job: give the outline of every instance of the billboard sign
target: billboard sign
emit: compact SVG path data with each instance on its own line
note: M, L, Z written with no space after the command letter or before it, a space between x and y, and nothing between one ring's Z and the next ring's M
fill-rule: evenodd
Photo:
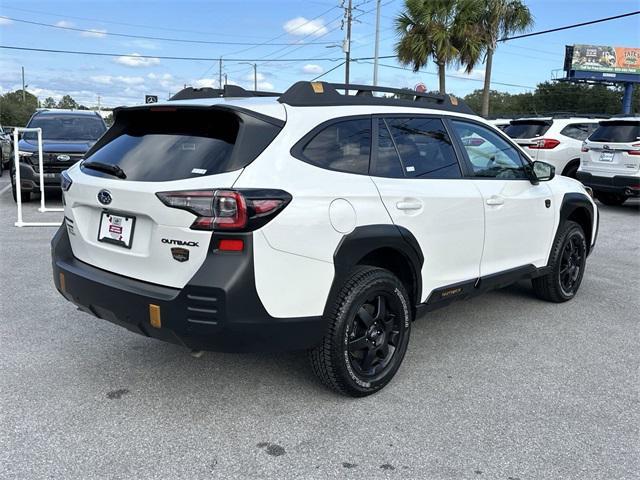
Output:
M619 73L640 74L640 48L636 48L586 45L573 45L572 52L570 69L578 71L586 71L608 73ZM571 49L567 49L567 53L571 53Z

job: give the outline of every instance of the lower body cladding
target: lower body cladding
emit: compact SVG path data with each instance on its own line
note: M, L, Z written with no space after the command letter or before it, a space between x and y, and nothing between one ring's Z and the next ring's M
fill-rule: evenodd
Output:
M578 171L577 178L580 182L596 191L600 191L624 195L630 197L635 197L640 196L640 177L636 177L617 175L611 177L597 176L588 172Z
M65 224L52 239L52 259L54 283L59 292L68 300L78 306L81 310L145 336L185 346L192 349L231 352L248 352L294 350L310 348L319 343L325 332L325 324L321 316L278 318L269 315L258 296L254 282L253 233L234 234L232 238L242 238L245 248L240 252L219 252L212 249L204 263L183 289L165 287L129 278L90 266L74 258ZM214 242L223 236L215 235Z

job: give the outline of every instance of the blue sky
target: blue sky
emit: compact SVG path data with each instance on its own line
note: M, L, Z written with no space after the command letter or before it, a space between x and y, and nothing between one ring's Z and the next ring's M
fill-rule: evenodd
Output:
M0 16L93 31L89 33L38 26L0 18L0 44L26 47L122 53L130 56L112 58L0 50L0 93L20 88L20 67L25 66L27 88L43 99L48 96L56 98L68 93L85 105L95 106L99 95L104 106L141 103L145 93L165 98L185 85L216 86L218 79L218 62L135 58L134 54L144 55L247 59L258 63L258 82L261 89L281 91L296 80L309 80L337 65L343 56L341 49L331 46L341 42L344 34L340 27L341 11L338 0L192 1L25 0L18 2L1 0ZM500 46L494 60L493 89L520 93L552 77L552 71L562 69L565 44L583 43L640 47L640 15L610 22L509 42ZM640 9L640 0L528 0L528 4L535 18L536 31L618 14ZM352 57L374 56L375 0L353 0L358 7L354 14L358 19L353 28ZM438 88L435 65L429 65L424 74L380 66L379 84L409 88L422 81L431 89ZM403 0L382 0L381 37L380 55L391 55L395 38L393 19L403 6ZM447 91L462 96L482 86L483 65L468 76L452 68L447 81ZM253 67L239 62L224 61L224 70L229 82L253 88ZM185 43L111 36L105 32L212 42L284 43L289 45L228 45ZM351 77L352 83L371 83L373 66L366 63L353 63ZM344 66L322 77L329 81L344 81ZM275 63L260 61L269 58L301 60ZM399 66L394 59L381 61L383 65Z

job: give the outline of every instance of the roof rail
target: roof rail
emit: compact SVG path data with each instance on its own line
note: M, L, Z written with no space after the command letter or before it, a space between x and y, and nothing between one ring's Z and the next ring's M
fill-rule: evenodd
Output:
M300 81L291 86L286 92L279 97L278 101L293 106L330 106L353 105L372 105L403 106L436 109L471 114L476 114L465 102L453 96L429 93L421 93L406 89L351 84L347 85L321 82ZM393 93L393 97L375 97L372 92ZM355 95L340 94L337 90L356 91Z
M209 87L198 88L190 87L186 87L178 92L169 99L170 101L177 100L208 98L249 97L268 97L279 96L280 93L261 91L250 91L236 85L226 85L221 89L216 89Z

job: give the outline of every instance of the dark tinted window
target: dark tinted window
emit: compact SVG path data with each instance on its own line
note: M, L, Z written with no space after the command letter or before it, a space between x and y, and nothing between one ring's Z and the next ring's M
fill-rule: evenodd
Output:
M203 110L166 112L134 111L118 116L116 124L107 134L108 138L106 143L100 142L97 149L88 156L86 160L118 165L125 172L127 180L144 181L165 181L203 176L229 171L229 166L239 128L238 118L232 112L215 112ZM86 173L98 176L104 175L92 169L84 169Z
M506 141L490 129L474 123L454 120L452 124L466 151L473 168L475 177L509 179L524 179L528 178L524 170L524 163L518 151Z
M563 128L560 133L568 137L578 140L582 141L586 139L593 130L593 126L598 124L580 123L578 124L570 124Z
M602 123L599 128L589 137L589 140L597 142L628 143L640 140L640 122L621 122L623 121L615 122Z
M542 136L550 128L550 124L541 121L537 121L515 121L505 128L504 131L509 137L523 139L532 138Z
M377 156L376 161L371 174L375 176L394 178L403 178L404 176L402 165L392 138L384 120L378 119L378 135Z
M70 141L95 141L106 131L106 127L102 119L96 116L80 115L71 115L67 114L63 115L41 114L32 119L28 126L30 128L42 128L42 138L47 140ZM33 132L28 132L23 135L25 139L33 140L37 139L37 133Z
M369 169L370 148L371 140L371 120L367 118L342 121L329 125L317 134L303 147L302 154L307 162L323 168L352 173L367 174Z
M461 178L461 171L450 139L441 120L427 117L414 117L412 118L387 118L386 122L392 135L401 160L405 176L420 178Z

